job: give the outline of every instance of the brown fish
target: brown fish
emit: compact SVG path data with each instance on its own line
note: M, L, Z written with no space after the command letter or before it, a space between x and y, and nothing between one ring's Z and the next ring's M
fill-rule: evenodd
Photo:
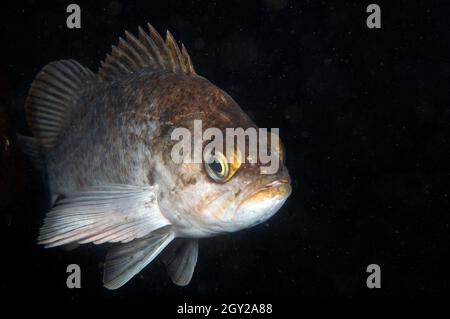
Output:
M38 239L39 243L49 247L71 244L96 243L116 243L108 252L105 263L103 281L106 288L115 289L126 283L164 250L163 261L173 282L178 285L186 285L190 282L197 260L199 239L250 227L265 220L278 211L291 192L289 175L278 150L279 169L271 174L262 174L262 163L258 159L253 162L233 148L234 154L217 151L203 152L201 162L177 162L172 159L172 151L179 141L173 139L173 134L178 127L193 133L192 143L205 147L205 141L194 133L196 121L201 121L203 128L215 128L222 132L229 128L258 128L231 97L206 79L198 75L184 46L179 47L169 31L165 40L148 24L148 33L140 28L138 38L127 32L102 63L97 75L73 60L63 60L50 63L41 70L32 84L26 103L27 120L35 137L21 137L25 152L32 154L37 163L44 163L50 193L53 199L53 207L47 214Z

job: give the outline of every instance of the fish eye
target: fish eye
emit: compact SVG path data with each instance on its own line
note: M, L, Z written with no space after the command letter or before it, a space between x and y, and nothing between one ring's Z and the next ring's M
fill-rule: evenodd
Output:
M220 152L210 152L205 155L204 163L205 161L205 168L207 173L214 181L219 182L225 182L231 177L229 173L229 166L226 157Z

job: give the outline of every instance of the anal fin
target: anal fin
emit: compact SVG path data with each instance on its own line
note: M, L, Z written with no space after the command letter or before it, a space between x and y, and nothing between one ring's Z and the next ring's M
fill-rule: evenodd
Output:
M180 238L175 240L166 250L163 254L161 258L173 283L179 286L187 286L191 280L197 262L198 254L198 239L184 239Z

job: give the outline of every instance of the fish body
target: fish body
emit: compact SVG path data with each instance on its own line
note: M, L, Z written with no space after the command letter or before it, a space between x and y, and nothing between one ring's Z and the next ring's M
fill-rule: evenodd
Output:
M175 162L171 153L176 143L172 136L176 128L184 128L191 132L195 131L195 121L201 121L202 125L224 131L229 127L258 128L227 93L196 73L184 45L180 49L168 31L165 42L150 24L148 34L140 28L138 38L128 33L105 59L97 75L73 60L62 60L48 64L36 77L26 102L27 118L35 138L22 137L26 150L44 159L49 190L54 200L53 207L47 214L38 239L39 243L51 247L77 243L116 243L106 257L103 282L106 288L115 289L124 284L160 254L174 283L180 285L188 285L194 270L198 253L198 239L247 228L266 220L279 210L291 192L289 175L282 161L277 173L264 175L258 162L250 163L215 152L208 155L212 162ZM203 136L192 135L192 143L204 146Z

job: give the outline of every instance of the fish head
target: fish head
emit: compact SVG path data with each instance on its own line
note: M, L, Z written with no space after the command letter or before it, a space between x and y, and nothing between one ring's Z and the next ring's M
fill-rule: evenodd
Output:
M178 197L173 199L177 205L181 203L183 207L188 209L184 212L184 216L190 216L192 221L201 228L214 234L228 232L232 232L251 227L265 221L275 214L283 205L291 193L291 182L287 168L281 160L277 171L270 174L264 174L261 163L243 163L236 159L230 159L221 152L216 151L212 154L214 161L209 160L205 155L203 163L195 164L184 164L179 180L183 186L179 188Z
M187 127L192 136L189 143L195 151L195 145L200 145L200 161L191 160L176 164L172 162L166 170L162 183L166 183L166 193L172 193L162 203L166 211L172 212L172 223L184 224L185 228L190 228L183 234L199 236L202 234L213 235L220 233L232 232L251 227L265 221L279 211L291 193L291 180L284 161L285 153L277 134L266 134L266 144L258 136L267 132L260 132L257 127L232 99L223 91L217 90L213 93L221 95L218 103L209 103L209 109L202 106L203 111L185 121L183 127ZM229 129L241 128L244 135L253 130L257 136L257 140L247 137L243 146L238 143L231 147L227 141ZM265 148L270 155L271 163L263 160L259 152ZM196 134L195 120L201 120L201 134ZM205 134L208 130L213 128L217 134ZM222 139L216 138L221 132ZM195 233L194 228L200 231Z

